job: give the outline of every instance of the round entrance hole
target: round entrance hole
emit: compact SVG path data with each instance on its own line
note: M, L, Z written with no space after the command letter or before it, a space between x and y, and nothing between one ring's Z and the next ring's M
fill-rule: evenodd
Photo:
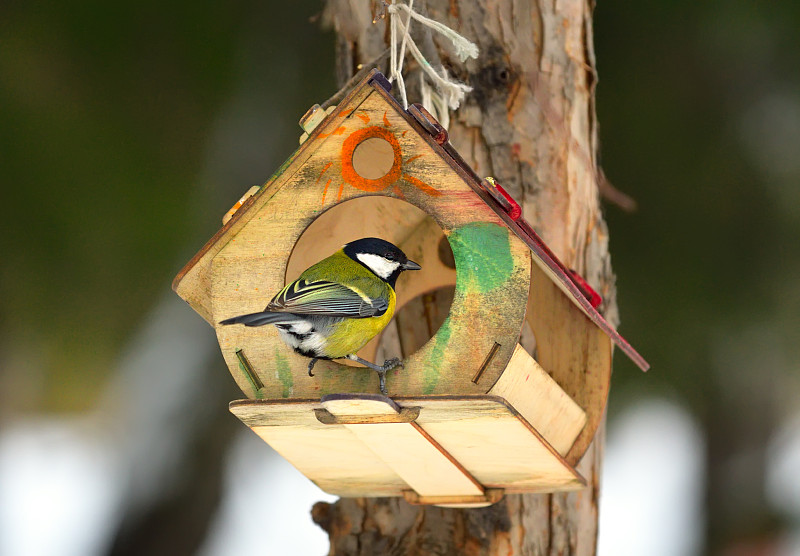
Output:
M357 174L366 179L375 180L382 178L390 172L394 163L394 150L391 144L385 139L381 137L370 137L358 144L353 151L352 160L353 168Z
M412 260L420 264L423 269L402 273L396 284L397 303L394 317L386 329L358 352L360 357L381 363L391 357L407 357L424 345L437 331L449 313L453 298L456 275L455 269L448 265L453 256L443 232L434 219L412 204L394 198L379 196L365 196L338 204L317 217L306 229L297 241L287 264L285 279L286 283L296 279L306 268L337 251L346 243L366 237L378 237L397 245Z

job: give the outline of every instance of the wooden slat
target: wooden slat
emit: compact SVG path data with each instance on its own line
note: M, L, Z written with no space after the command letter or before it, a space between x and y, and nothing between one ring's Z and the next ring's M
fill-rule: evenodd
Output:
M484 487L505 489L511 491L545 492L581 488L586 482L535 429L500 398L489 396L476 396L459 399L443 397L420 400L397 400L402 404L418 404L423 408L416 422L439 442L444 449L461 463Z
M350 416L356 416L399 415L400 409L398 405L389 398L384 396L365 394L335 394L326 396L321 399L321 405L332 414L339 417Z
M518 344L506 369L488 394L504 397L562 456L568 452L586 423L586 413L558 385L526 351L523 347Z
M378 424L348 424L344 426L363 442L366 446L408 483L411 488L422 496L439 496L450 495L479 496L483 494L483 489L458 462L442 450L440 446L415 423L382 423ZM388 398L380 399L376 396L362 397L349 395L323 401L322 405L336 417L359 415L376 415L399 414L399 407Z
M483 488L457 462L446 455L438 444L434 444L420 432L419 426L412 423L391 423L377 425L369 424L343 425L353 433L420 495L425 496L460 495L483 495Z
M489 506L500 501L504 494L503 489L486 489L483 495L479 496L421 496L413 491L404 491L403 495L405 499L409 504L418 505L434 505L442 507L459 508L477 508Z

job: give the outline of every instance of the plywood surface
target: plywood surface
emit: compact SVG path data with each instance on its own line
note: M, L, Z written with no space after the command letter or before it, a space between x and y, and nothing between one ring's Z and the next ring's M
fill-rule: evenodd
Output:
M568 299L544 272L534 265L527 318L536 339L536 359L541 366L586 413L586 425L565 457L572 465L576 465L590 444L601 421L605 410L610 386L612 345L611 340L579 309Z
M500 399L489 396L402 398L393 400L401 407L420 407L420 413L415 423L401 423L358 425L324 425L315 418L314 410L323 407L319 401L274 402L259 400L240 400L231 404L231 411L304 474L326 491L343 496L401 496L404 490L413 489L420 496L453 496L480 495L484 488L502 488L512 492L523 491L543 492L580 488L586 484L578 473L520 416ZM455 469L444 470L442 455L454 462ZM433 442L426 444L421 442L427 434ZM430 481L429 477L441 477L436 481Z
M562 455L566 455L586 423L586 415L582 408L572 400L526 351L522 346L518 344L506 370L488 393L504 398Z

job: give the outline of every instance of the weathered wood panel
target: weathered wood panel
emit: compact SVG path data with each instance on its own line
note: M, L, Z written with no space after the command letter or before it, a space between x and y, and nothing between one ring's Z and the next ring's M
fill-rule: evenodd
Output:
M586 413L586 425L565 457L572 465L576 465L586 451L603 419L610 385L612 346L610 339L591 322L589 318L566 297L561 291L535 264L532 270L531 294L528 303L527 319L536 339L536 359L541 366Z
M325 120L275 178L245 204L178 283L178 292L213 322L235 315L260 310L283 285L287 275L287 261L301 235L319 215L343 202L370 194L401 199L426 211L448 238L456 263L455 293L449 316L434 337L405 360L405 368L388 373L387 387L392 395L484 393L496 380L512 354L524 320L531 260L529 251L442 156L386 97L364 82ZM226 361L239 386L249 397L300 398L335 392L378 392L374 373L333 362L319 362L312 378L306 374L307 359L297 355L284 345L272 327L217 326L218 339ZM388 174L378 179L366 179L352 168L352 156L360 141L377 138L392 145L395 160ZM426 240L431 221L424 221L405 238L387 237L409 250L409 254L443 267L435 254L438 242ZM403 300L437 285L425 280L415 286L413 275L397 285ZM243 351L264 388L257 392L242 369L237 350ZM499 347L483 373L484 382L477 384L470 381L496 343ZM341 223L362 221L363 209L356 206ZM452 282L452 271L431 274L441 283ZM208 295L212 300L197 306L196 298Z

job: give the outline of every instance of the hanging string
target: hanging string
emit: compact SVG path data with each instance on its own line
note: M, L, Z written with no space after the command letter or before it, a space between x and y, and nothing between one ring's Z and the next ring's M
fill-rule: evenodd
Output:
M469 58L477 58L479 51L476 45L464 37L445 25L439 22L421 15L413 10L413 0L408 5L399 3L394 0L388 8L389 13L395 13L399 10L405 11L409 14L409 18L413 18L433 30L438 32L450 40L456 50L456 54L462 62Z
M407 18L402 39L399 57L397 53L397 28L403 24L399 21L398 12L392 10L393 3L389 8L390 18L390 47L391 51L390 58L390 81L396 81L404 108L408 109L407 95L404 80L402 76L402 68L405 56L405 51L406 45L410 37L410 25L411 15ZM408 8L412 11L414 0L410 0Z
M421 103L431 114L445 129L449 129L449 112L447 104L440 94L437 93L422 75L420 81Z
M396 81L404 108L408 108L407 96L402 75L402 69L406 48L424 72L421 84L422 103L446 128L445 121L449 122L448 108L452 110L457 109L466 94L473 89L467 85L449 78L443 66L438 73L422 54L410 34L410 24L412 19L447 38L453 45L457 56L462 62L469 58L478 58L478 49L476 45L444 24L421 15L413 10L413 0L406 5L393 0L387 9L390 16L390 81ZM398 33L402 33L399 56L397 51L398 41ZM425 75L431 81L436 90L432 90L425 80ZM404 23L400 17L401 11L409 14Z

